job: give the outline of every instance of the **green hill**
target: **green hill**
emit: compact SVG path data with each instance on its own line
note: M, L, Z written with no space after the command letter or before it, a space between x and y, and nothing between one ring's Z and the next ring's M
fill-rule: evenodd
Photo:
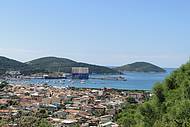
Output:
M144 62L134 62L136 63L129 64L119 67L113 68L116 70L122 72L126 71L139 72L165 72L165 71L164 69L150 63Z
M6 72L7 71L22 71L20 72L25 73L29 71L32 71L33 69L32 67L24 63L11 59L1 56L0 57L0 74L2 74Z
M118 115L117 120L120 125L124 127L190 127L190 62L181 67L175 71L168 77L162 82L160 83L155 84L155 85L152 91L153 95L149 100L142 104L127 104L121 113Z
M103 73L108 74L108 73L111 74L117 74L118 72L118 71L111 69L107 67L100 66L94 65L83 63L78 62L64 58L50 57L45 57L37 59L27 62L27 64L32 66L34 68L44 70L51 72L56 72L54 71L58 72L57 71L70 73L71 72L71 68L74 67L88 67L90 71L90 73L103 74Z

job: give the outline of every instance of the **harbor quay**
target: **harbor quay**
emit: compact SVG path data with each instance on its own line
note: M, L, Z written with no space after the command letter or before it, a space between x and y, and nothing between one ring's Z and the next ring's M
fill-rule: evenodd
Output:
M93 126L100 127L117 127L119 126L115 120L117 114L121 111L123 106L128 102L129 98L133 98L134 102L132 103L143 103L146 98L150 97L150 92L142 91L133 91L112 89L104 88L100 89L86 88L77 88L73 87L63 88L59 88L46 85L48 84L36 85L28 85L10 84L6 84L8 85L0 90L0 120L8 121L5 127L20 127L21 122L21 118L30 116L39 117L47 120L50 125L57 127L72 127L76 126L87 127Z

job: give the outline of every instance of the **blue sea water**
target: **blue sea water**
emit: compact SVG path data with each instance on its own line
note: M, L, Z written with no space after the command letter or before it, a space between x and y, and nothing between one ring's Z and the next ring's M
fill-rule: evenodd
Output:
M127 81L122 81L108 80L90 79L84 81L78 80L73 80L65 79L67 80L59 79L48 80L46 79L31 79L16 81L17 82L13 81L12 83L23 84L42 84L46 83L49 85L50 85L58 87L67 87L67 86L83 88L105 88L103 87L110 88L120 89L139 90L151 90L155 83L163 81L171 72L175 70L176 69L171 69L167 68L165 73L149 73L131 72L127 72L123 75L120 75L127 79ZM98 77L98 78L102 77L119 76L117 75L91 75L91 77Z

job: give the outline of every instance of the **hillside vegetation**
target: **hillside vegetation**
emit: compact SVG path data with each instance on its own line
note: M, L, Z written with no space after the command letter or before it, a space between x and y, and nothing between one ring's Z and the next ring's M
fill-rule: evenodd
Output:
M59 71L64 72L70 73L73 66L74 67L88 67L90 71L90 73L102 74L106 73L104 74L115 74L119 73L118 71L111 69L107 67L94 65L83 63L78 62L70 60L65 58L49 57L43 57L45 58L41 58L27 62L27 64L33 67L34 68L44 70L51 72Z
M153 95L150 100L142 104L127 104L123 110L118 116L117 120L120 125L124 127L190 127L190 63L187 63L175 71L168 77L163 81L163 82L155 84L155 85L152 91Z
M136 62L134 63L125 65L120 67L114 68L115 70L123 72L125 71L140 72L164 72L166 71L162 68L157 66L150 63L144 62Z
M0 75L4 74L7 71L21 71L21 73L26 74L36 73L41 72L56 72L60 71L61 72L65 72L70 73L72 67L88 67L90 71L90 73L105 74L118 74L119 72L115 70L111 69L107 67L95 65L83 63L78 62L63 58L50 57L46 57L30 61L31 62L24 63L11 59L1 56L0 57Z
M7 71L15 71L19 70L24 73L28 72L29 71L35 70L35 69L28 65L24 63L11 59L1 56L0 57L0 74L2 74L6 72Z

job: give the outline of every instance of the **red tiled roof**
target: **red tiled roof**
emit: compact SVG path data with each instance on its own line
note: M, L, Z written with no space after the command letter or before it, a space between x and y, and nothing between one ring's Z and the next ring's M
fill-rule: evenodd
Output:
M72 113L79 113L79 110L65 110L65 112Z
M0 110L0 113L9 113L11 111L9 110Z
M7 99L0 99L0 104L7 104L9 100Z

